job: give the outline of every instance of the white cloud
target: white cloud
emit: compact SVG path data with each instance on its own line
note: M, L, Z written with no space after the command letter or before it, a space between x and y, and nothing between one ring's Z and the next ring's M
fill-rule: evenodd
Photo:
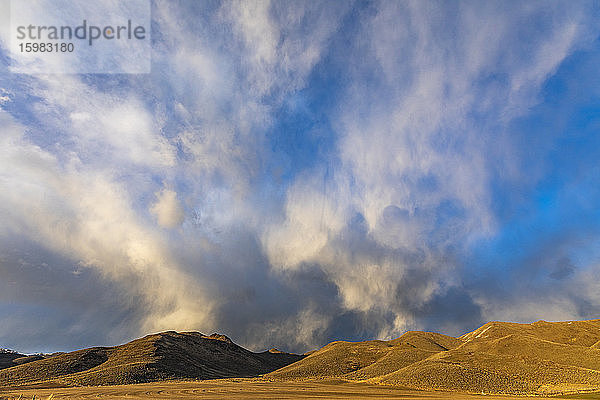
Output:
M210 327L211 303L200 283L189 278L163 243L164 239L143 222L133 209L132 200L121 185L112 181L101 172L91 171L77 164L62 166L55 156L28 142L23 135L23 129L3 112L0 116L3 128L1 159L1 207L0 212L3 222L3 235L21 235L51 250L79 261L86 267L96 269L108 279L126 283L132 296L140 296L140 300L151 312L144 317L144 331L167 329L188 329L193 326ZM202 301L205 307L197 308L197 301Z
M332 237L338 234L345 226L349 211L346 204L342 199L349 194L347 187L342 184L331 188L337 192L329 192L323 188L323 184L330 185L322 176L316 175L298 179L288 190L286 199L285 218L282 222L278 221L268 227L263 236L263 243L274 268L298 268L302 262L311 262L319 260L319 255Z
M184 220L184 211L177 197L177 193L171 190L163 189L162 191L156 194L157 200L150 210L157 219L159 225L165 228L174 228L182 224Z
M293 270L305 263L318 264L338 287L345 307L349 310L385 313L391 311L397 316L395 326L404 329L412 323L410 308L415 311L453 283L445 281L448 270L460 270L454 259L472 240L493 233L496 221L491 208L490 176L496 166L512 163L503 146L494 146L495 132L502 132L505 122L518 115L513 109L526 109L534 105L541 85L580 42L591 39L573 23L573 13L563 14L561 6L551 10L554 23L543 32L532 32L519 24L523 15L539 17L540 9L529 7L498 11L495 7L471 4L478 12L461 7L457 18L449 5L429 3L379 3L375 17L363 21L356 48L361 48L361 60L352 71L349 83L333 121L338 135L337 148L342 164L336 168L335 177L319 185L310 184L311 178L296 182L287 192L285 221L270 228L263 239L272 264ZM508 79L487 93L487 85L476 83L491 74L507 75ZM485 102L485 119L493 124L482 125L472 116L481 111L481 102ZM525 50L509 48L507 58L507 35L512 43L526 42ZM365 220L360 229L351 225L358 214ZM379 333L387 337L394 329L387 325ZM322 171L315 171L314 181L322 182ZM346 53L359 52L351 46Z
M2 105L7 103L11 101L14 96L15 95L11 92L3 88L0 88L0 110L2 106Z
M239 27L239 32L243 37L245 44L251 55L254 63L265 67L278 61L278 55L276 52L279 39L279 31L275 26L274 22L270 16L271 2L267 0L262 1L233 1L226 5L227 9L225 13L227 18L231 18L236 22L235 27Z
M129 163L140 166L155 168L173 166L175 161L175 149L161 134L161 128L138 96L131 94L122 95L103 93L69 75L40 76L34 83L34 93L51 101L37 105L37 111L42 115L51 115L55 118L47 119L46 124L69 135L75 148L73 149L86 164L94 163L100 169L116 164L125 164Z

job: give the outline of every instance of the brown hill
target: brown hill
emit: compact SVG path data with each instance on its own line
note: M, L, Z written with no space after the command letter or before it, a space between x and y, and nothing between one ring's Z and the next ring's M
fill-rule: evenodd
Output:
M600 338L600 320L590 320L586 321L576 321L554 322L539 321L531 324L525 324L501 322L494 321L486 324L474 331L461 336L460 339L468 341L478 338L491 339L503 337L509 334L530 335L545 340L558 343L590 347L597 343Z
M67 353L0 370L0 386L29 384L42 381L51 381L59 384L74 385L96 385L123 384L171 379L206 379L230 377L249 377L270 372L293 362L300 360L303 356L279 352L254 353L234 344L227 336L214 334L209 337L197 332L178 333L174 332L165 332L138 339L126 344L114 347L98 347Z
M414 362L421 360L439 352L457 347L462 341L452 337L429 332L408 332L399 338L391 341L380 341L350 342L340 341L331 343L319 350L310 354L301 362L295 363L269 374L270 379L307 379L327 377L341 377L358 380L376 377L397 370Z
M272 380L346 380L423 389L435 389L479 393L531 394L540 395L593 391L600 391L600 320L587 321L549 322L541 321L530 324L491 322L474 331L457 338L430 332L408 332L396 339L388 341L336 342L302 356L284 353L274 349L260 353L253 353L235 344L225 336L215 334L208 336L195 332L182 333L168 332L148 336L117 347L99 347L45 357L27 356L11 352L0 352L0 365L7 366L0 370L0 386L27 385L42 381L62 385L92 385L121 384L172 379L200 379L263 376Z
M268 378L280 380L332 378L425 389L437 389L479 393L546 394L600 390L600 320L587 321L553 322L540 321L530 324L491 322L472 332L457 338L426 332L408 332L396 340L352 343L348 342L335 342L311 354L303 360L268 374Z
M4 369L34 361L39 360L45 358L41 355L25 355L9 350L4 349L0 349L0 369Z

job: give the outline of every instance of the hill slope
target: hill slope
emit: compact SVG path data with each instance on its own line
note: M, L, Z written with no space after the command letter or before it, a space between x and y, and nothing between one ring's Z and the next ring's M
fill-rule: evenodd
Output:
M339 379L422 389L436 389L476 393L519 394L553 394L600 390L600 320L586 321L552 322L541 321L530 324L491 322L474 331L457 338L430 332L408 332L396 339L388 341L334 342L306 356L283 353L276 350L260 353L253 353L231 342L227 337L215 334L208 336L195 332L182 333L168 332L152 335L115 347L97 347L38 359L6 351L0 353L0 360L6 367L0 370L0 386L31 384L42 381L63 385L95 385L122 384L170 379L205 379L264 375L267 379L284 381Z
M479 338L488 339L495 339L506 336L510 334L529 335L540 339L563 344L591 347L600 340L600 320L589 320L587 321L576 321L554 322L539 321L529 324L510 323L493 321L486 324L474 331L461 336L460 339L467 341Z
M123 345L114 347L98 347L57 355L53 357L39 360L23 365L0 370L0 385L19 385L42 381L53 381L57 383L69 385L97 385L120 384L182 378L203 379L230 377L247 377L267 373L299 360L302 356L274 351L259 353L253 353L231 342L227 337L220 335L206 336L197 332L178 333L174 332L165 332L160 334L150 335Z
M408 332L399 338L391 341L346 342L342 341L334 342L311 354L301 361L280 369L267 376L271 378L284 380L293 379L306 379L340 377L355 380L369 379L392 372L444 350L456 347L463 342L458 339L443 335L429 332Z
M40 355L27 355L21 354L17 352L0 348L0 370L38 360L45 358Z
M302 360L267 375L271 379L284 380L336 378L382 384L404 386L421 389L438 389L480 393L543 394L596 390L600 390L600 320L593 321L549 322L541 321L530 324L491 322L472 332L457 338L426 332L408 332L396 340L352 343L348 342L333 342Z

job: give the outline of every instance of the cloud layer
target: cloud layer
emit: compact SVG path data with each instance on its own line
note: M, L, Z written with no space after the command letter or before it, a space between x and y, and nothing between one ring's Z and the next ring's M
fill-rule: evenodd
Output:
M241 344L257 350L275 346L302 352L335 339L392 338L409 329L429 329L458 335L490 319L513 320L591 318L598 306L599 241L598 114L600 87L597 77L599 12L592 2L553 4L509 2L217 2L158 1L153 3L153 67L150 75L18 75L9 73L8 32L2 33L0 60L0 319L0 346L26 351L66 350L89 345L118 343L154 331L173 329L223 332Z

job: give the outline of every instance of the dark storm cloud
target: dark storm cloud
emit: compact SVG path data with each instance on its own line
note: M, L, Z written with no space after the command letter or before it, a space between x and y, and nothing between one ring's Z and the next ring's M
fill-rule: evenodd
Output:
M56 254L24 238L13 237L2 241L0 267L0 300L6 313L3 317L0 329L0 341L4 347L15 349L23 352L56 351L72 350L91 345L119 344L137 334L142 324L143 316L148 312L128 287L125 291L121 282L107 281L94 270L81 265L75 261ZM134 284L135 279L127 281L127 285Z

